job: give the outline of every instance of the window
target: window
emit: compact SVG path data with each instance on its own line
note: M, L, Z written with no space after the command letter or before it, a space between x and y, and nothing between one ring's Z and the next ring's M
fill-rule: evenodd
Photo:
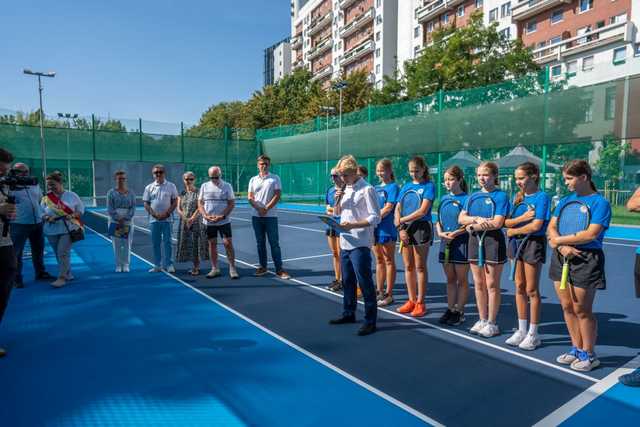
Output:
M376 19L376 23L379 24L383 23L382 22L382 15L377 15Z
M465 5L460 5L457 10L457 16L459 17L463 17L465 13L464 6Z
M380 48L377 48L376 51L376 57L380 57Z
M549 40L549 44L552 45L561 42L562 39L561 36L555 36Z
M434 24L433 22L429 22L427 25L427 32L429 33L433 31Z
M508 2L502 5L501 6L501 18L507 17L511 15L511 4L512 3Z
M622 14L610 17L610 24L620 23L628 21L627 20L627 14L625 13Z
M593 56L587 56L589 57L584 57L582 61L582 71L588 72L589 71L593 70L594 58Z
M546 42L544 41L542 41L537 44L537 48L543 48L546 44Z
M617 65L620 64L624 63L626 58L626 46L622 46L624 47L620 47L613 50L613 64Z
M604 116L605 120L612 120L615 118L616 108L616 87L608 87L605 91L605 109Z
M381 67L380 64L377 64L376 67L376 74L380 74Z
M414 49L414 56L416 56L417 55L419 50L420 50L420 47L419 46L415 46Z
M493 8L495 9L490 10L489 15L489 22L493 22L497 20L498 16L498 8Z
M420 34L420 27L418 26L414 28L414 38L418 38Z
M376 3L376 7L380 8L379 7L381 6L382 0L377 0ZM337 7L336 8L337 10Z
M561 10L556 10L551 13L551 15L550 20L552 25L557 23L563 21L563 11Z
M510 39L510 28L508 27L499 32L500 36L506 39Z
M476 8L480 8L483 7L483 0L475 0L475 6Z
M551 67L551 77L553 78L557 78L561 76L562 72L562 67L559 63L559 65L555 65Z
M640 56L640 43L638 44L636 44L635 49L635 56Z
M442 16L442 22L445 24L447 24L449 19L449 15L448 12L445 12Z
M536 21L528 21L526 25L525 32L528 34L535 32L537 28L537 24Z
M377 32L376 35L376 41L380 41L381 37L381 32Z
M573 60L573 61L568 62L566 66L567 70L567 77L572 77L576 75L577 71L577 60Z
M582 13L585 12L593 8L593 0L580 0L579 10L581 14Z

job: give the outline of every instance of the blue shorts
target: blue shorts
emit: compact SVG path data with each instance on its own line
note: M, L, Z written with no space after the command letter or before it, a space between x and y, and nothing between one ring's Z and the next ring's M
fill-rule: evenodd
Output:
M374 234L374 239L375 237L374 244L376 245L381 244L385 244L391 242L396 242L397 238L392 236L384 235Z

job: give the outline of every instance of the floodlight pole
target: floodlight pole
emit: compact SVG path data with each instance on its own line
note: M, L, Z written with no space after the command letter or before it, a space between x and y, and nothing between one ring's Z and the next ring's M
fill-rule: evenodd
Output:
M329 175L328 163L329 151L329 123L328 121L329 113L335 113L335 109L334 107L326 106L322 106L321 105L320 110L326 113L326 133L325 156L325 175Z
M70 132L71 124L70 119L74 119L74 120L78 118L78 114L62 113L57 113L58 117L66 119L67 125L66 151L67 159L67 177L68 187L69 191L72 191L71 168L70 161Z
M44 116L42 95L43 91L42 81L41 78L44 77L55 77L56 72L35 72L29 69L24 69L23 72L24 74L37 76L38 80L39 102L39 107L40 109L39 114L41 147L42 167L43 184L46 180L47 173L46 156L46 149L44 135Z
M343 89L347 87L348 83L345 81L341 81L334 85L335 89L339 90L339 132L338 153L339 157L342 157L342 117L343 95Z

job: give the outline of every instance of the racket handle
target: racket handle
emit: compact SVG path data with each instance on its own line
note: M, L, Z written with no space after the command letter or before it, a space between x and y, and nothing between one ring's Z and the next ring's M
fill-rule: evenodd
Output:
M449 244L447 244L445 245L444 254L444 264L448 264L449 263L450 251Z
M484 242L480 241L478 253L478 266L484 266L485 262L484 261L484 252L483 243Z
M510 279L511 281L515 281L515 274L516 270L517 260L513 259L512 261L511 259L511 264Z
M560 286L560 290L565 290L567 285L569 270L569 266L568 262L564 262L562 270L561 282Z
M401 239L399 246L398 253L400 253L401 255L404 245L403 241Z

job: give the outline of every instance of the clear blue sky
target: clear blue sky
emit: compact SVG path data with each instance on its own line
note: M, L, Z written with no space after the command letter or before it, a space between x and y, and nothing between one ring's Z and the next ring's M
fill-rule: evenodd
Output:
M195 123L210 105L222 101L247 100L263 83L263 49L290 34L290 0L182 0L132 0L88 1L55 0L51 1L14 1L0 12L0 108L25 111L36 110L38 101L35 78L22 75L23 67L41 71L53 70L57 72L55 79L45 79L45 113L67 112L117 118L141 118L154 121Z

